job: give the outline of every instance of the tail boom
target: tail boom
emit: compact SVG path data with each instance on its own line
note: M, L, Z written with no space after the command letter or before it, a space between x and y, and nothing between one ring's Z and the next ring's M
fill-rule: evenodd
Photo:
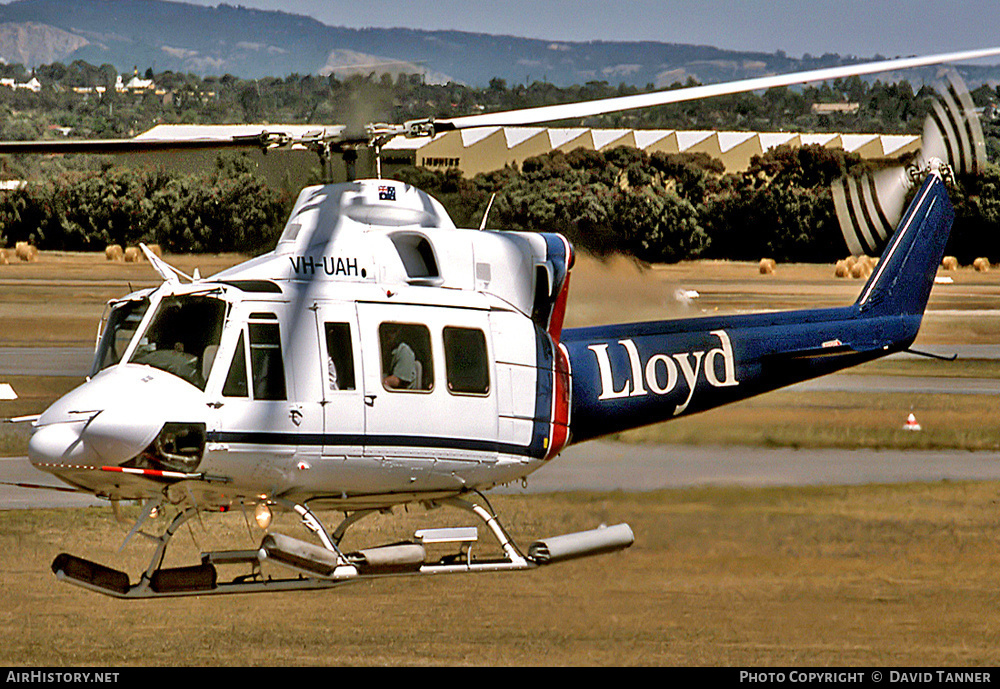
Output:
M563 330L562 344L569 356L572 375L571 435L573 443L694 413L833 372L908 348L916 337L953 220L953 211L941 179L934 173L928 177L890 239L877 268L853 306L734 316L722 316L570 329Z

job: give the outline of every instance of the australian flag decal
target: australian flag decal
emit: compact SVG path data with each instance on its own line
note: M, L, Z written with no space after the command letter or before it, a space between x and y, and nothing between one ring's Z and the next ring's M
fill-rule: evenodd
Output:
M378 188L378 194L379 200L392 201L396 201L396 190L394 186L386 185L380 185Z

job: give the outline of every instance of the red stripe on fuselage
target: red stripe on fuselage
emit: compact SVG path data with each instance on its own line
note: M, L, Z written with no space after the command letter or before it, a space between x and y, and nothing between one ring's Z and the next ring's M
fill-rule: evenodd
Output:
M568 353L560 343L554 347L554 387L551 430L549 447L545 457L546 460L553 458L567 445L570 437L569 433L571 398L571 373Z

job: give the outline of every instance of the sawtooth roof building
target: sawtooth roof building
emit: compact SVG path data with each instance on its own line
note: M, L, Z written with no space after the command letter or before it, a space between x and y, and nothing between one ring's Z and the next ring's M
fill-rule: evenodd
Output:
M466 178L512 165L520 166L526 159L558 150L566 152L574 149L607 150L621 146L629 146L650 153L704 153L721 161L728 172L738 172L748 169L752 157L779 146L819 145L855 153L864 158L896 157L920 149L920 137L914 135L776 133L656 130L520 127L493 127L480 129L446 132L429 139L395 139L383 148L383 159L390 164L409 164L440 170L456 167Z

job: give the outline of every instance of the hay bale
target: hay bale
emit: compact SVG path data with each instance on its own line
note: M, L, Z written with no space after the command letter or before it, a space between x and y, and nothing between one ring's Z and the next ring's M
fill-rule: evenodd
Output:
M151 244L146 246L153 254L159 258L163 257L161 246L157 244Z
M850 276L850 269L846 260L843 259L838 261L835 266L835 277L840 278L846 278Z
M974 259L973 266L977 272L985 272L989 271L991 267L990 263L988 259L984 257Z
M105 250L105 254L106 260L120 262L124 260L124 252L121 246L116 244L108 245Z
M141 251L138 247L127 247L124 252L124 260L128 263L137 263L143 261L143 255Z
M858 260L851 268L851 274L852 278L868 278L872 272L872 268L869 262Z
M37 260L38 254L38 249L27 242L21 241L16 243L15 248L15 254L18 259L24 262L33 262Z
M0 248L0 265L9 265L9 259L7 250Z
M773 275L776 271L776 262L774 259L766 258L762 258L759 263L759 273L763 275Z
M942 260L941 267L945 270L951 271L952 270L957 270L959 266L957 258L953 256L945 256Z

